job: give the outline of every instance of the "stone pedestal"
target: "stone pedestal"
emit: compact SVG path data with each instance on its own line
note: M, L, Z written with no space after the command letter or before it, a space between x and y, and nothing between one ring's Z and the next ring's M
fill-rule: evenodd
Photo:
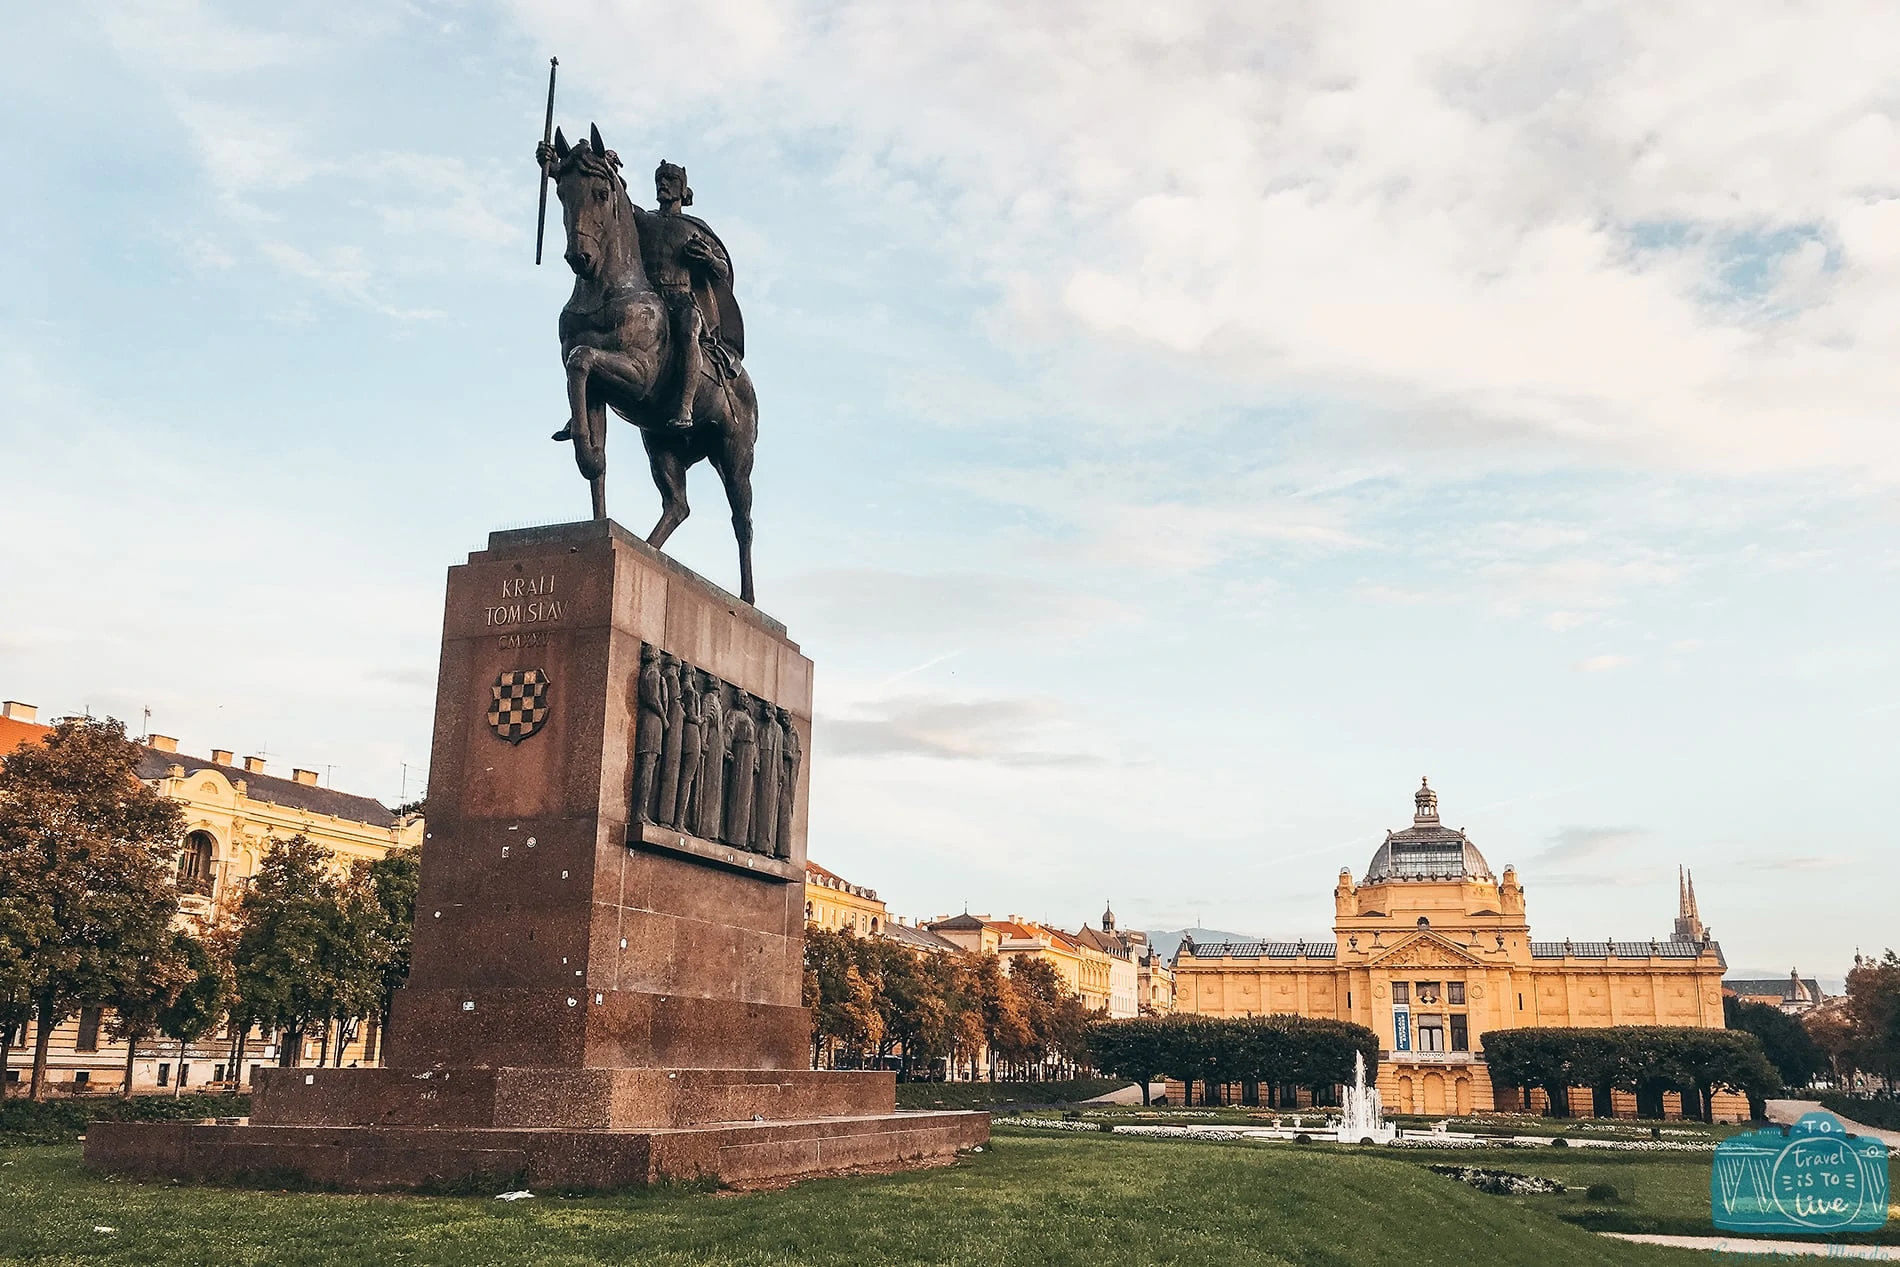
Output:
M987 1113L895 1114L892 1074L809 1071L810 1021L802 1003L807 762L787 754L810 752L812 666L778 624L606 521L491 534L489 549L450 569L411 979L395 1000L380 1070L260 1070L249 1125L99 1123L87 1134L87 1163L110 1172L219 1178L288 1174L347 1188L411 1187L484 1177L575 1188L613 1188L669 1176L756 1180L941 1159L988 1138ZM719 749L686 779L682 720L665 712L685 674L720 699ZM642 665L674 682L642 704ZM763 750L776 777L759 773Z

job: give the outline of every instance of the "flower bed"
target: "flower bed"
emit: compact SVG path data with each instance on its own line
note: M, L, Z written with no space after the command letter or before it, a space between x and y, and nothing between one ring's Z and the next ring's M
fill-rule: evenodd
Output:
M1538 1195L1564 1192L1566 1186L1557 1180L1505 1171L1468 1167L1433 1165L1428 1167L1432 1172L1454 1178L1482 1192L1495 1195Z

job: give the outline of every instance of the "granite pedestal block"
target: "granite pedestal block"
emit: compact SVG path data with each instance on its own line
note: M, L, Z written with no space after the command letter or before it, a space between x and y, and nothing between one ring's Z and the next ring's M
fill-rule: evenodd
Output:
M490 1175L585 1189L649 1182L663 1175L755 1180L943 1159L988 1138L988 1114L896 1114L892 1074L810 1071L810 1018L802 1004L807 762L789 764L772 839L716 840L699 816L635 812L641 745L642 654L717 684L722 700L791 732L798 751L810 753L813 667L780 625L606 521L491 534L489 546L449 572L411 976L394 1001L380 1069L262 1069L247 1126L100 1123L87 1134L87 1164L118 1173L225 1179L286 1174L341 1188L413 1187Z

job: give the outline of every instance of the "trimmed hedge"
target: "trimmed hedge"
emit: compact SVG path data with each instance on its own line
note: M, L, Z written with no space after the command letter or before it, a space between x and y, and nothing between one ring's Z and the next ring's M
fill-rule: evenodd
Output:
M1065 1081L1025 1082L900 1082L896 1087L897 1107L904 1110L1022 1108L1072 1104L1122 1089L1128 1085L1127 1080L1114 1078L1087 1078Z
M1669 1026L1616 1026L1600 1028L1532 1027L1488 1032L1484 1038L1485 1059L1494 1087L1542 1087L1548 1097L1551 1116L1571 1117L1570 1088L1592 1088L1597 1115L1604 1115L1612 1089L1635 1093L1641 1117L1660 1117L1663 1093L1673 1091L1683 1095L1686 1115L1709 1121L1711 1093L1726 1088L1749 1096L1752 1107L1781 1087L1780 1077L1765 1056L1760 1039L1745 1031Z
M1821 1103L1828 1110L1846 1119L1881 1130L1900 1130L1900 1097L1865 1097L1836 1092L1821 1095Z
M193 1121L209 1117L247 1116L250 1110L250 1096L192 1094L175 1098L164 1095L136 1096L129 1100L116 1096L58 1098L37 1102L15 1098L0 1102L0 1147L11 1146L72 1143L81 1137L92 1120Z
M1364 1054L1369 1071L1376 1069L1379 1054L1378 1037L1369 1029L1349 1022L1284 1015L1232 1018L1179 1015L1098 1021L1089 1027L1088 1043L1094 1065L1103 1072L1125 1077L1146 1087L1158 1074L1182 1080L1191 1089L1195 1082L1215 1086L1232 1083L1272 1083L1320 1090L1352 1081L1355 1051Z

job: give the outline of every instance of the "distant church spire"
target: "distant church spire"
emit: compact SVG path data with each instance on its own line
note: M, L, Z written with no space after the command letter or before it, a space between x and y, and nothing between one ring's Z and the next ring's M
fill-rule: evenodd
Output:
M1111 932L1115 930L1115 919L1111 904L1105 904L1105 908L1101 922L1104 932Z
M1677 941L1700 942L1706 940L1706 931L1699 917L1691 871L1679 864L1679 913L1675 922L1673 940Z

